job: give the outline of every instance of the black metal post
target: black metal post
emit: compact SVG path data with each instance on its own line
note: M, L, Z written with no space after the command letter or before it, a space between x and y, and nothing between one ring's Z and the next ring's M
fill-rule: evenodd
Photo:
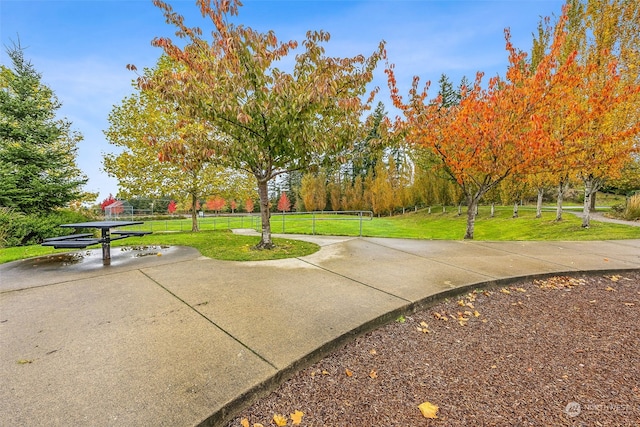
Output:
M102 251L103 265L107 266L111 264L110 249L110 233L108 228L102 228Z

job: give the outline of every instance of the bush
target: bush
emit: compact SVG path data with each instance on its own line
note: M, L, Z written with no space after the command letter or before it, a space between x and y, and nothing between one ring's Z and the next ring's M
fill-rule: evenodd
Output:
M13 209L0 207L0 247L8 247L29 245L41 243L46 238L59 236L68 234L68 230L61 228L60 224L68 223L83 222L92 219L78 212L66 210L60 210L45 214L24 214Z
M626 206L622 214L623 218L627 220L636 220L640 219L640 193L630 197L627 201Z

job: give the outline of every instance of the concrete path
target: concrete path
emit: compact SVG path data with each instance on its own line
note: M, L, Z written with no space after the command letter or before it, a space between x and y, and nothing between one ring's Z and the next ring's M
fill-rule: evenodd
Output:
M429 241L372 238L299 237L322 245L320 252L298 259L258 262L223 262L202 257L189 248L151 248L143 251L113 252L112 265L104 268L98 255L88 251L83 258L59 260L29 260L0 265L0 426L168 426L221 425L237 410L267 392L297 370L312 363L359 334L440 297L463 291L468 286L505 283L516 277L583 271L608 271L640 269L640 240L585 242L519 242Z

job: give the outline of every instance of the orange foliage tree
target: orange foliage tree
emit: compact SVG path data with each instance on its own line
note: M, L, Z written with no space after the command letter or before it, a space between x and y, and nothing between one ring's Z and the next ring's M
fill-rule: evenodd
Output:
M592 124L606 117L620 102L616 84L618 76L615 64L608 64L606 79L598 87L592 84L592 77L597 70L593 63L576 60L577 51L566 54L565 44L567 37L565 26L567 18L564 12L554 29L548 48L541 51L534 64L528 61L526 53L516 49L510 41L509 31L505 30L509 64L505 80L498 77L490 79L486 88L482 87L482 72L478 74L472 87L462 89L460 104L446 107L438 99L428 100L428 84L420 91L418 77L414 78L408 101L404 101L398 90L393 65L388 65L386 71L394 105L402 111L405 120L397 119L396 131L403 133L408 141L431 150L441 162L442 168L460 187L467 204L467 227L464 239L473 239L477 204L483 196L510 175L532 173L567 160L558 158L558 153L577 155L581 143L587 138L595 138L601 142L619 140L618 135L595 133ZM562 126L556 126L558 116L565 119Z

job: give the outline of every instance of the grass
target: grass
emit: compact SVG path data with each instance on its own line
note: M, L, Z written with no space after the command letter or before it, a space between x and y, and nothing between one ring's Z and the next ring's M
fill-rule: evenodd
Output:
M489 207L481 207L476 219L474 236L476 240L506 241L517 240L604 240L640 238L640 227L636 227L593 221L589 230L581 227L582 219L565 211L562 222L555 222L555 212L545 211L540 219L535 218L535 208L519 208L519 218L512 218L512 207L496 208L495 217L491 218ZM462 215L457 215L457 208L449 208L445 213L434 209L430 215L426 210L392 217L384 217L362 222L362 235L368 237L386 237L441 240L462 240L466 230L466 214L463 209ZM289 233L311 234L311 228L317 234L358 236L360 224L357 220L339 220L331 221L332 215L317 216L313 226L311 217L297 216L285 217L284 230ZM272 229L274 233L281 233L283 228L281 217L276 213L272 217Z
M142 237L133 237L113 242L111 247L126 246L157 245L184 246L190 246L195 248L204 256L216 259L238 261L254 261L279 259L303 256L316 252L319 248L316 244L302 241L289 239L275 238L276 249L268 251L251 249L259 243L260 238L255 236L244 236L236 235L228 231L203 231L196 233L188 232L166 233L156 233ZM35 245L0 249L0 264L25 258L69 251L61 249L57 250L50 247ZM87 248L100 248L99 244Z
M190 220L175 220L147 222L139 229L153 230L153 234L138 238L130 238L115 242L112 246L155 245L180 245L195 247L202 255L217 259L238 261L277 259L302 256L315 252L319 247L311 243L286 239L274 239L277 248L269 252L250 249L259 242L259 237L236 235L226 230L227 226L238 228L255 228L259 225L256 218L227 217L203 218L200 223L201 231L197 233L177 230L190 228ZM457 215L457 209L449 207L448 212L442 213L440 209L434 209L430 215L424 210L396 216L360 220L355 216L324 214L289 215L273 214L271 220L272 232L277 233L359 236L362 224L362 235L368 237L385 237L445 240L461 240L465 234L467 214ZM491 218L489 207L481 207L475 224L475 239L495 241L568 240L572 241L583 240L640 239L640 227L636 227L593 221L589 230L581 227L582 219L565 211L562 222L555 222L555 211L544 211L542 218L535 218L535 209L531 207L520 207L518 218L512 218L512 207L497 207L495 217ZM0 249L0 263L62 251L40 246L29 246Z

